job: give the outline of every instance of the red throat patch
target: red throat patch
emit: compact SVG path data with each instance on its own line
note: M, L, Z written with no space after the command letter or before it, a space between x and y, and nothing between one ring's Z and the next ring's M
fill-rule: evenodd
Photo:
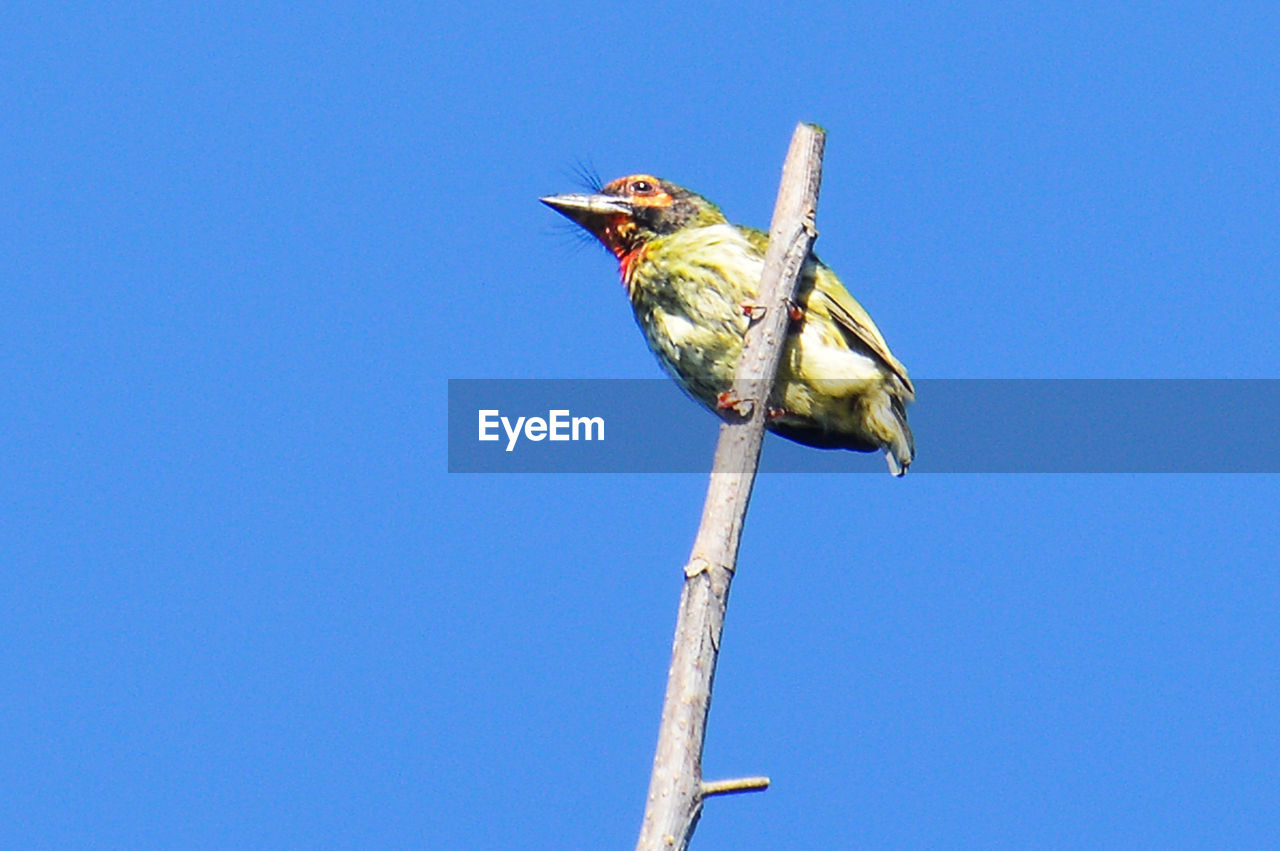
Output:
M636 262L642 258L645 253L646 246L641 245L619 255L619 270L623 284L627 291L629 296L632 289L632 273Z

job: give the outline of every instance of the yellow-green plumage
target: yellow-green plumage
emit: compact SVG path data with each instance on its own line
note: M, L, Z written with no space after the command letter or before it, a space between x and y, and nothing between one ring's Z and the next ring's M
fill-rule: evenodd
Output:
M768 237L762 231L731 225L713 204L681 187L643 175L624 178L605 187L601 196L560 196L543 200L587 228L619 257L622 274L640 329L666 371L691 395L716 412L718 399L729 390L749 319L745 308L756 299ZM767 427L783 436L813 446L868 451L885 448L891 471L900 476L911 462L914 449L904 410L915 394L904 367L894 357L872 320L829 268L812 256L805 264L796 297L802 316L790 326L770 407L774 409ZM652 193L634 191L637 186L655 188Z

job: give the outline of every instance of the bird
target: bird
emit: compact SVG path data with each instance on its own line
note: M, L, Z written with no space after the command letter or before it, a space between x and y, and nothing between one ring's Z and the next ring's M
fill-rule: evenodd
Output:
M642 334L663 368L687 394L723 418L737 402L730 391L745 332L755 313L769 235L756 229L732 224L715 204L686 188L648 174L633 174L613 181L589 193L556 194L538 199L594 236L618 261L619 274ZM866 452L884 450L890 474L904 476L916 453L905 411L916 395L905 367L892 353L872 319L830 268L811 254L804 263L794 299L790 304L788 328L774 389L766 409L766 429L805 446Z

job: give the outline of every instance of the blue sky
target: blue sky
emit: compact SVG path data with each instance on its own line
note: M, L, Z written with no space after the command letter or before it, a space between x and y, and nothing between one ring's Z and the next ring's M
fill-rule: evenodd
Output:
M448 475L444 429L447 378L656 378L607 255L578 243L536 197L575 189L574 164L589 161L605 179L646 170L696 189L744 224L767 224L788 138L799 119L829 130L817 249L863 303L915 377L1273 378L1280 374L1280 107L1275 4L812 4L803 12L757 4L192 6L172 4L21 5L0 26L0 187L8 214L0 235L0 607L0 844L18 847L318 847L613 848L633 845L645 794L680 580L706 485L703 475ZM709 801L695 848L1230 846L1262 845L1280 830L1280 589L1275 475L768 475L757 484L727 626L705 759L708 777L770 774L768 793Z

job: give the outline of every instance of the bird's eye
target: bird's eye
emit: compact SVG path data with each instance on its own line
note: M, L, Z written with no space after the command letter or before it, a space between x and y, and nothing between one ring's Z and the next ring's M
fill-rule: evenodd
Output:
M653 194L655 190L653 183L647 180L639 179L632 182L630 187L633 194L644 195Z

